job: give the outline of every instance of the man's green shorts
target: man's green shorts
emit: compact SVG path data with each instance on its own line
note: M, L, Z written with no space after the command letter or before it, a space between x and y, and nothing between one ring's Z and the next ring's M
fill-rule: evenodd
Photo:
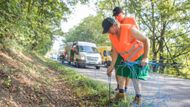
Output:
M143 67L139 65L134 65L131 67L126 66L122 66L120 65L123 60L123 58L119 55L116 62L115 67L116 73L118 76L122 76L125 77L138 79L142 80L146 80L148 75L149 68L148 65ZM143 55L136 60L137 61L141 61L143 57Z

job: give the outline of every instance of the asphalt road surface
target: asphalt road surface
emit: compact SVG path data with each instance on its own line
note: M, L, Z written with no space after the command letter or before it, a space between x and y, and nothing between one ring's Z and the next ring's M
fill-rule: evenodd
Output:
M153 73L151 73L147 81L141 81L142 91L142 92L144 107L190 107L190 80L186 79L177 78L161 75ZM108 83L108 78L106 74L106 69L105 67L101 67L100 70L96 70L95 67L77 68L73 66L67 65L69 64L63 64L70 67L74 69L78 72L93 79L98 80L98 81ZM116 85L115 76L113 72L111 79L111 86L114 88L112 89L116 88ZM133 84L131 83L128 90L128 94L131 95L135 95L134 91Z

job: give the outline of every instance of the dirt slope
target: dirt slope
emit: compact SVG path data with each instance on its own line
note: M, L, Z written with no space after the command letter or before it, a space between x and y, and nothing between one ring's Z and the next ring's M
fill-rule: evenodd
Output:
M2 51L1 49L0 54L0 106L3 107L9 106L18 107L35 107L41 106L48 107L77 107L80 105L80 101L78 99L73 93L71 89L67 86L63 80L59 78L59 74L60 72L53 69L44 62L38 58L32 55L24 54L20 52L16 51Z

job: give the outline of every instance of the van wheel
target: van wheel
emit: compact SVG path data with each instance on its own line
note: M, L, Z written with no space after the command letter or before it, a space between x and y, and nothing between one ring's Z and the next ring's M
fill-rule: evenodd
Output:
M76 62L75 65L77 68L80 68L80 64Z
M84 64L81 66L84 68L86 68L86 65Z
M100 66L96 66L96 69L100 69Z

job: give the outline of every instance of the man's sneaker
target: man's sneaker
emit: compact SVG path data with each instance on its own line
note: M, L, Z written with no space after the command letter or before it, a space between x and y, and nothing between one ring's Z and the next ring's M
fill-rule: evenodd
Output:
M133 101L133 104L138 104L136 105L141 106L142 101L141 103L141 97L138 97L136 96Z
M114 98L114 102L120 101L125 99L126 97L125 93L117 93Z
M120 101L125 99L126 97L124 96L127 96L123 93L119 93L119 91L117 94L110 99L107 103L107 104L114 103L116 104Z

